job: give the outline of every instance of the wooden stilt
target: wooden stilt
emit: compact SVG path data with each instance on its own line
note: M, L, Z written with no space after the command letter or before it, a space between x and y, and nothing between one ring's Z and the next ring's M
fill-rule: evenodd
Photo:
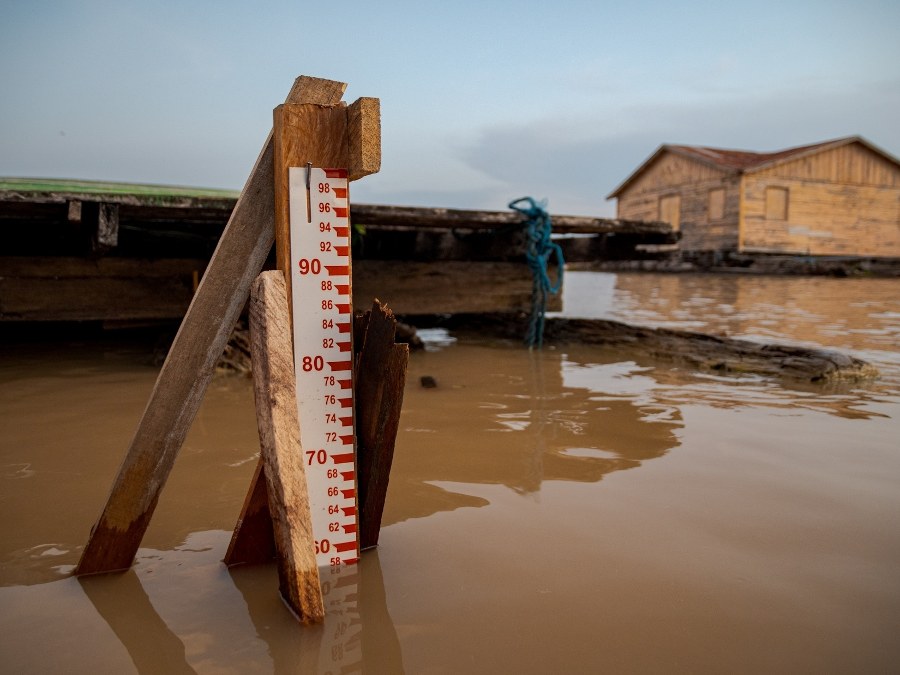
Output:
M324 608L315 553L315 546L300 438L300 430L297 410L291 329L283 274L278 270L261 274L252 287L250 313L254 388L259 435L275 543L278 556L278 568L282 597L303 622L316 622L324 619Z
M247 297L251 283L259 273L274 241L273 141L270 135L246 184L173 343L103 510L91 533L75 573L88 574L125 569L131 565L177 455L199 407L215 366ZM346 84L301 76L288 97L290 103L306 102L319 105L334 105L339 102Z

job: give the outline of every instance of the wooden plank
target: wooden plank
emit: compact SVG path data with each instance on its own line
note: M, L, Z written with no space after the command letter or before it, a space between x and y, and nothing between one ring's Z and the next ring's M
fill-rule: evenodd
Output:
M60 185L58 189L48 184L45 190L26 191L4 190L0 183L0 218L16 219L10 208L14 206L35 211L39 206L102 199L106 202L122 205L123 221L127 215L132 225L146 223L141 229L151 228L157 220L212 223L220 220L224 224L237 199L229 191L195 190L191 188L149 186L117 183L104 192L101 184L94 192L79 191L76 186ZM488 230L518 226L522 220L520 215L509 211L491 211L353 203L353 221L376 229L388 227L447 230ZM654 200L652 213L625 214L624 205L630 201L621 201L623 217L614 219L560 214L552 214L554 232L561 234L633 234L649 236L671 236L671 228L666 223L654 222L656 205ZM350 119L350 148L352 163L352 178L372 173L380 164L380 143L374 142L379 125L375 103L379 100L362 98L347 108ZM362 115L358 131L353 117L360 111L373 113L366 117Z
M60 257L12 257L0 257L0 321L70 321L148 319L181 319L193 298L192 276L205 270L208 261L195 259L144 260L110 257L92 259Z
M380 100L376 98L364 97L357 100L348 107L348 165L350 181L355 180L379 171L381 164L381 136L380 113Z
M259 273L274 242L273 145L270 134L242 192L164 363L137 430L113 484L102 513L93 528L75 572L80 575L124 569L131 565L177 455L199 407L220 355L249 293L250 285ZM307 93L318 98L327 87L319 87L320 81L306 78L294 85L289 102L302 102Z
M93 247L95 252L101 252L105 253L118 245L119 231L119 205L112 203L100 203L98 206L96 228L93 241Z
M402 405L407 365L409 356L408 345L394 343L396 322L390 309L376 301L372 305L358 361L356 387L357 474L358 478L360 547L365 549L377 546Z
M306 103L327 106L339 105L347 88L347 84L342 82L308 76L299 76L295 81L286 99L286 103Z
M472 313L481 312L531 312L532 276L527 266L520 262L480 262L446 261L427 263L407 261L359 260L354 263L353 289L354 308L360 311L368 308L373 298L378 298L399 315ZM548 296L547 311L559 311L562 306L561 295Z
M351 214L353 222L370 227L400 227L430 229L452 229L475 230L507 228L514 228L523 222L522 215L512 211L494 211L360 204L354 204ZM554 233L612 234L619 233L654 235L672 235L672 228L666 222L599 218L550 214Z
M302 622L320 622L324 617L324 608L315 553L315 545L301 444L296 395L291 328L283 274L277 270L261 274L252 287L250 313L254 388L258 428L277 556L281 595Z
M199 259L186 259L172 258L152 260L115 257L93 259L76 257L2 256L0 260L3 278L40 279L55 277L63 281L93 278L110 280L125 278L154 278L180 275L195 269L197 265L206 266L207 262Z

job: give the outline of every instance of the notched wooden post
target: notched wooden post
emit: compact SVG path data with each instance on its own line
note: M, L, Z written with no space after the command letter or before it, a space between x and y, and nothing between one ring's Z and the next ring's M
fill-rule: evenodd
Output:
M257 421L269 504L277 553L281 594L288 605L303 622L316 622L324 619L324 606L315 555L315 547L300 437L300 431L297 408L291 330L283 274L278 270L261 274L252 287L250 310L251 348Z

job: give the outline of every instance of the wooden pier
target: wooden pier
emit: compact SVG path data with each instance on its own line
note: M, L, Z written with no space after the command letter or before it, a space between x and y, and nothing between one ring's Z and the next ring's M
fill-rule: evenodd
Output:
M238 198L236 191L78 181L0 178L0 226L4 235L0 251L0 321L91 320L113 321L176 320L183 316ZM354 244L354 292L359 309L367 309L374 296L386 301L399 315L491 311L528 311L531 299L531 276L523 262L524 238L520 215L516 212L353 204L352 217L358 236ZM671 243L676 237L668 224L560 215L553 215L553 228L570 261L634 257L636 247ZM480 288L481 293L459 293L460 288ZM267 267L276 266L273 255Z

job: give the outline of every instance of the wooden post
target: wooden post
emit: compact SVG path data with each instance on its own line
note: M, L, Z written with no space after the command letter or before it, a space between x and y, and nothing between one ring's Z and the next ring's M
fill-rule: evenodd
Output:
M88 574L125 569L131 565L177 455L199 407L215 366L248 295L250 284L260 272L274 240L273 143L270 134L236 205L173 343L99 519L92 530L75 573ZM301 76L295 83L287 102L329 106L339 103L346 84Z
M92 252L97 255L103 255L118 245L119 221L119 204L115 203L89 201L80 204L76 210L71 206L77 202L69 202L68 216L71 223L84 221L89 229L91 248Z
M301 445L296 396L291 328L283 274L279 270L262 273L252 287L250 310L251 348L256 412L268 499L278 557L281 596L303 622L318 622L324 618L324 606L315 553L315 546Z
M407 344L395 344L396 321L391 311L376 300L371 309L361 346L357 368L356 391L357 435L357 470L358 480L360 548L365 549L377 546L401 411L409 352Z
M119 224L119 205L114 203L100 203L98 206L96 229L94 236L94 248L95 252L106 252L118 246Z
M348 107L304 104L278 106L273 113L274 123L274 193L275 235L277 267L283 272L289 313L291 309L291 280L293 272L291 267L288 174L289 167L305 166L309 162L318 167L347 167L351 181L376 172L380 169L380 133L379 100L372 98L361 98ZM227 565L264 562L271 559L274 552L266 503L262 468L258 465L224 560Z
M287 296L291 297L293 272L290 261L290 234L288 168L293 167L304 167L309 163L316 167L348 168L350 180L355 180L380 170L380 123L378 98L357 99L349 108L283 104L277 107L273 112L275 178L274 190L275 202L275 231L277 266L285 275Z
M82 221L83 202L78 200L69 200L67 203L67 219L69 223L76 224L80 224Z

